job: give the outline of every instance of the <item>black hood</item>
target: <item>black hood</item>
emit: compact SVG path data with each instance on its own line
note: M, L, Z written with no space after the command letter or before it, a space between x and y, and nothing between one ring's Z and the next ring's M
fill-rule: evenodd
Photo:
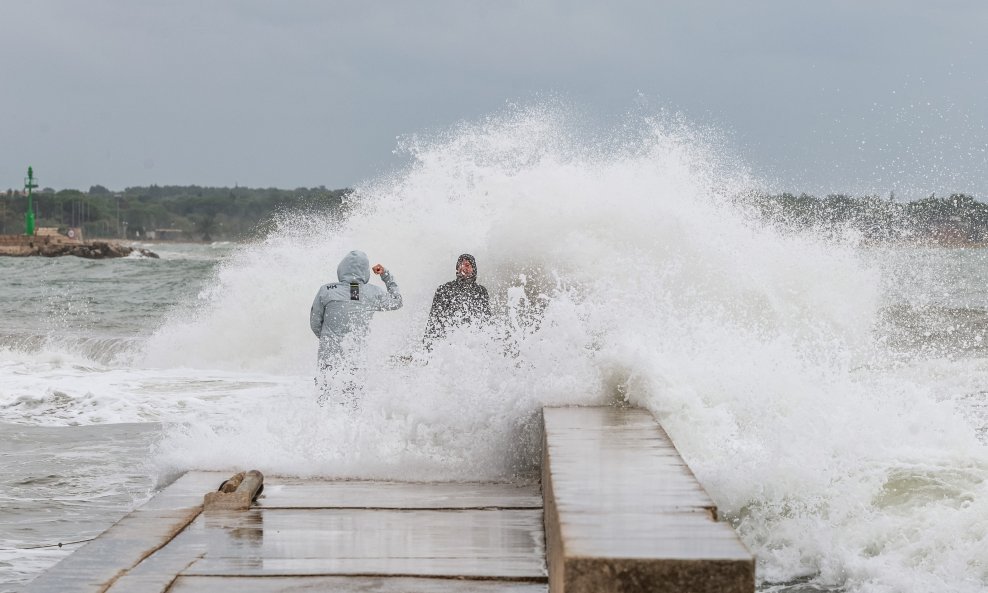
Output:
M470 254L464 253L457 258L455 269L458 269L461 263L465 260L469 261L472 265L473 271L472 275L468 277L460 277L457 271L457 280L470 281L476 281L478 270L475 257Z

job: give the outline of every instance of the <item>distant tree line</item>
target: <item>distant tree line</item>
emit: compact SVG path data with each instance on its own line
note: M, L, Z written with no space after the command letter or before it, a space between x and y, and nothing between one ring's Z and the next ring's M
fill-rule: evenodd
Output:
M747 203L754 205L757 213L768 222L795 230L809 230L829 234L853 232L864 240L872 242L912 242L945 245L976 245L988 242L988 205L967 194L953 194L942 199L935 195L908 203L896 201L893 194L884 199L877 196L854 197L844 194L834 194L821 198L805 194L782 193L782 194L749 196Z
M86 192L73 189L56 190L45 188L33 194L37 227L82 228L85 237L141 239L148 237L149 232L164 229L178 229L181 237L188 240L242 240L264 230L261 226L279 211L338 211L343 205L343 199L350 193L350 189L303 188L292 189L229 187L169 186L130 187L118 193L100 185L94 185ZM23 234L27 199L17 191L0 192L0 234Z
M47 187L35 193L36 226L61 228L81 227L86 237L141 239L160 229L178 229L181 237L191 240L242 240L264 231L264 224L278 211L303 211L336 212L342 209L351 189L301 188L291 189L230 187L165 186L129 187L119 193L95 184L87 192L71 189L55 190ZM805 194L782 193L746 195L743 200L763 221L789 229L830 234L853 232L868 242L922 242L946 245L971 245L988 243L988 205L967 194L953 194L942 199L935 195L908 203L895 200L894 195L854 197L846 194L833 194L820 198ZM23 233L26 199L19 191L0 191L0 234Z

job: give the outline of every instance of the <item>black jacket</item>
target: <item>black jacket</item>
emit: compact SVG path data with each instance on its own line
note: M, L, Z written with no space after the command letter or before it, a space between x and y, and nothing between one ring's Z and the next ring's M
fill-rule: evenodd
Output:
M469 259L474 268L474 273L471 277L460 278L442 285L436 289L425 334L425 340L427 344L436 339L444 337L448 329L477 320L487 321L492 315L488 290L476 282L476 266L474 258L465 253L457 260Z

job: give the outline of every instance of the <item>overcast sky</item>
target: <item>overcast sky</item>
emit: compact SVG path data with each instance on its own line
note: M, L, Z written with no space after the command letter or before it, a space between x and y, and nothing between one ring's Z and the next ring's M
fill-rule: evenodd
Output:
M552 95L601 120L631 112L641 103L680 111L693 121L722 129L753 172L778 188L822 194L840 191L914 195L968 191L988 199L988 3L983 0L713 1L432 1L301 1L0 0L0 187L21 187L27 166L33 165L44 187L87 189L95 183L114 189L155 183L262 187L349 186L396 166L396 137L439 130L504 110L507 102L524 104Z

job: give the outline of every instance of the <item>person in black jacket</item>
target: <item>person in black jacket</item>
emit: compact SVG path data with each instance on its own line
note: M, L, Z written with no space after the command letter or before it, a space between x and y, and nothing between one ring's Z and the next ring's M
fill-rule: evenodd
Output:
M477 267L476 260L471 254L461 254L456 263L456 279L442 285L436 290L431 309L424 339L427 349L436 340L444 337L448 329L476 321L488 321L492 315L488 290L477 282Z

